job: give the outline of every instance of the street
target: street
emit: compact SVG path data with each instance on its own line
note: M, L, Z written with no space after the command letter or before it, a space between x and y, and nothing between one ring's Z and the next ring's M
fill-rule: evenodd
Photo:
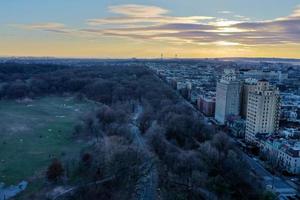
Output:
M286 181L275 175L273 175L268 171L257 161L252 158L242 151L240 150L241 155L242 155L245 160L249 165L256 175L262 178L263 185L268 189L270 189L279 194L280 197L280 195L287 196L292 196L296 194L297 192L294 188L289 185Z
M260 177L265 188L273 191L278 194L279 198L283 196L285 197L290 196L294 196L300 191L297 191L297 185L296 188L294 183L292 188L292 185L288 183L288 181L281 178L275 175L273 175L262 166L259 162L259 161L255 160L240 149L238 147L238 149L240 153L251 168L252 171L259 177ZM195 108L195 109L201 116L204 120L205 123L208 123L211 119L205 116L205 115ZM193 106L190 102L186 101L191 105ZM236 140L237 139L233 138L232 139L236 141Z
M295 188L295 184L289 184L289 181L283 179L275 175L273 175L263 167L260 163L249 156L239 148L237 148L239 152L251 168L252 171L260 178L261 178L263 184L265 188L273 191L278 194L279 199L285 199L284 197L294 196L299 193L297 186ZM207 117L196 108L195 107L192 103L187 100L186 99L186 103L193 107L196 112L201 116L205 124L209 124L209 123L213 122L211 125L216 126L214 127L218 128L218 125L214 123L214 121L214 120ZM235 141L237 141L236 138L235 138L230 137ZM178 95L180 95L179 92Z

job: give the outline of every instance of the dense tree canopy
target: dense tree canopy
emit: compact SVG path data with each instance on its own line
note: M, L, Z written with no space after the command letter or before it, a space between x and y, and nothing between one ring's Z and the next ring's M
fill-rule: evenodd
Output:
M34 98L44 95L76 95L80 99L85 98L99 102L98 110L83 117L81 122L74 127L74 136L92 139L96 138L96 143L79 157L77 169L67 173L70 178L76 175L80 183L100 180L111 176L116 177L109 182L95 187L82 187L72 199L132 199L132 195L135 191L137 182L143 174L144 160L155 160L155 166L157 170L159 195L164 199L260 199L262 193L259 182L251 174L242 158L240 157L231 141L225 134L216 132L214 128L203 123L201 118L198 114L181 96L162 81L144 66L128 65L97 65L86 67L76 67L53 65L30 65L9 63L11 64L0 64L0 99ZM57 161L49 167L47 174L48 179L55 179L63 174L63 167ZM139 129L141 136L150 152L139 149L134 139L138 135L132 133L136 125ZM141 108L140 113L134 121L132 116L139 112L137 108Z

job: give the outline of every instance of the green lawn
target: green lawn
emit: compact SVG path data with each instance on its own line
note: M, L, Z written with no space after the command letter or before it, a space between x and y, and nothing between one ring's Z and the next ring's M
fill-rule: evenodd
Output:
M73 125L79 120L79 117L90 110L95 109L96 105L89 102L79 102L70 97L45 97L47 98L36 99L31 102L22 103L14 101L0 101L0 181L9 184L16 184L37 174L47 167L53 158L70 157L77 154L85 145L84 142L75 141L72 137Z

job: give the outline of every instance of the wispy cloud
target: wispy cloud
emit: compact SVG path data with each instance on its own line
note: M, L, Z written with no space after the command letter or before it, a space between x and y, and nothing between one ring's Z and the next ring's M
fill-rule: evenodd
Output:
M90 19L88 20L88 24L92 26L107 25L120 25L141 24L150 24L165 23L199 23L200 21L213 19L213 17L202 16L198 16L178 17L165 16L149 17L137 17L125 16L127 17L121 16L117 16L119 17L112 17L100 19Z
M300 9L299 7L290 15L285 17L281 17L273 20L254 22L250 22L240 23L233 26L237 28L246 30L248 33L247 37L244 39L253 42L266 44L268 43L272 44L287 43L300 43Z
M109 7L109 11L117 15L117 16L98 19L89 19L88 24L92 26L118 24L118 25L131 24L147 24L168 23L197 23L200 21L212 19L215 17L205 16L196 16L178 17L166 15L170 12L168 10L158 7L154 6L150 6L130 4L128 5L123 5L113 6Z
M171 16L169 11L160 7L140 5L134 5L131 4L127 5L121 5L109 7L110 12L117 15L112 17L96 19L89 19L88 24L92 27L80 30L92 34L108 36L128 37L130 38L148 40L155 40L155 39L172 41L193 42L198 44L202 44L210 42L215 44L230 45L239 43L224 40L230 36L230 34L243 32L243 30L232 26L247 20L241 16L235 17L239 20L230 20L212 17L213 16L184 16L186 17ZM229 11L220 11L220 13L227 14L233 14ZM105 25L111 27L105 29Z
M300 7L296 8L294 12L289 15L271 20L265 21L251 21L246 17L234 14L229 11L221 11L220 13L231 15L235 19L219 18L208 16L173 16L170 11L160 7L131 4L125 5L116 5L108 8L113 16L95 19L88 19L86 26L80 29L73 29L67 28L64 24L56 23L33 24L25 25L18 25L19 28L30 30L39 30L70 34L85 35L97 37L123 37L142 40L162 40L177 44L181 43L206 44L229 46L241 45L246 46L263 45L286 44L300 44Z
M70 33L71 31L71 29L69 29L63 24L62 23L48 22L49 23L45 23L29 24L11 24L11 26L12 26L24 29L31 30L35 30L46 31L60 33Z
M110 12L117 14L119 14L136 17L156 17L161 16L169 12L168 10L159 7L153 6L148 6L132 4L125 4L127 5L122 5L110 6L109 8Z
M232 14L232 12L230 11L219 11L220 14Z

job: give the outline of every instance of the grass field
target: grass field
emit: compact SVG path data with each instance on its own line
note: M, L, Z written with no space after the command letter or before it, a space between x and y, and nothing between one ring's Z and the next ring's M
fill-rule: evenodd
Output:
M0 101L0 182L7 184L16 184L37 174L47 167L53 158L71 157L79 152L84 146L84 142L77 141L72 138L73 125L79 120L79 117L90 110L95 109L96 105L89 102L79 102L70 97L44 97L46 98L36 99L31 102L4 101Z

